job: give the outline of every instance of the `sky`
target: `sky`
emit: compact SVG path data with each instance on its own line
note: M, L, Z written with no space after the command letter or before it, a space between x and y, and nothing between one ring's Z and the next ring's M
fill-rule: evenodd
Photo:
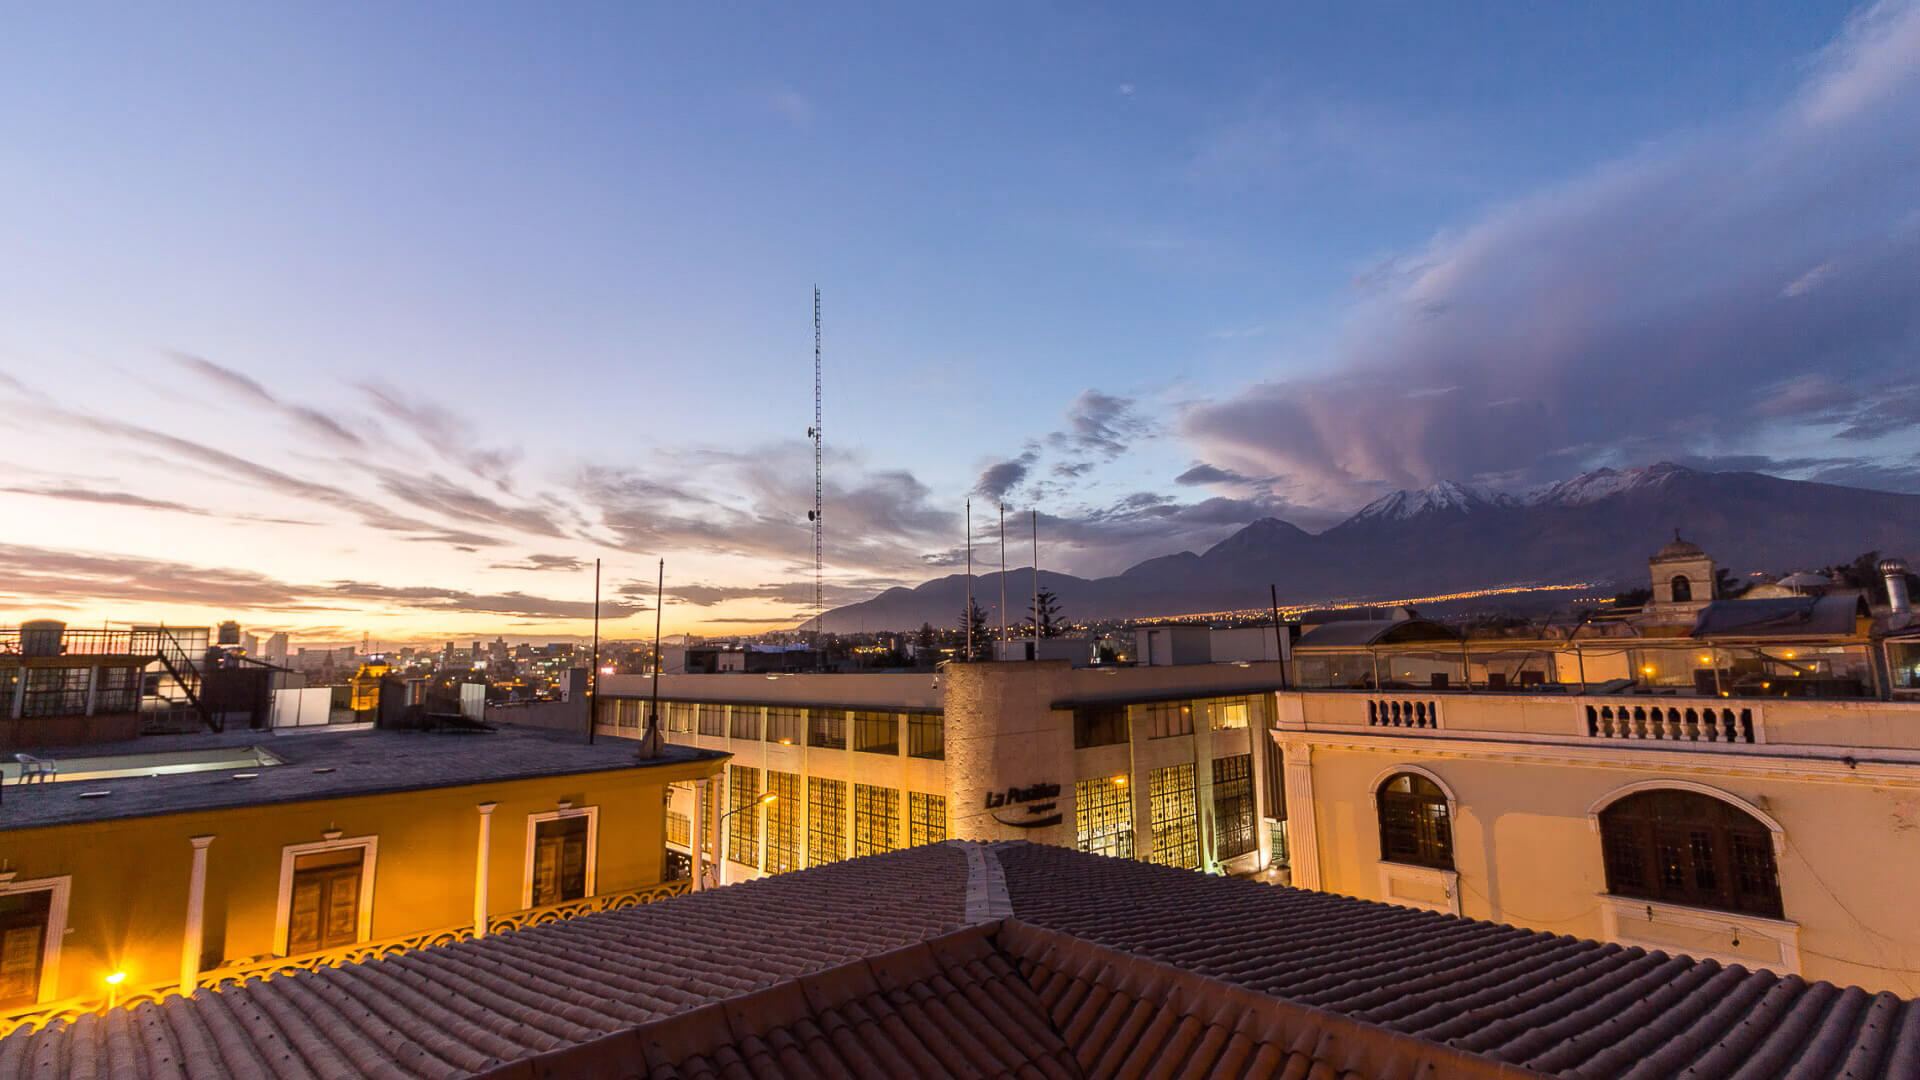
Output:
M1517 491L1598 467L1671 462L1920 492L1920 2L1839 5L1006 4L724 5L376 3L15 6L0 55L0 621L241 623L314 641L586 634L601 559L603 634L645 638L664 559L666 632L718 634L794 626L813 604L813 291L823 293L825 598L831 606L962 567L972 498L976 569L999 565L998 508L1009 514L1009 565L1027 565L1034 513L1042 567L1091 576L1215 541L1264 516L1321 530L1383 493L1448 480Z

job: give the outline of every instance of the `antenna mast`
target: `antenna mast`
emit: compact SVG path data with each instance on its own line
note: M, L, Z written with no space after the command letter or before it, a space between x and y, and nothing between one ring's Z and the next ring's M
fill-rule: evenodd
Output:
M814 288L814 318L815 340L814 373L814 422L808 433L813 440L814 463L814 506L809 516L812 524L815 565L814 620L815 648L824 613L823 594L822 475L822 390L821 301L820 290L817 284Z

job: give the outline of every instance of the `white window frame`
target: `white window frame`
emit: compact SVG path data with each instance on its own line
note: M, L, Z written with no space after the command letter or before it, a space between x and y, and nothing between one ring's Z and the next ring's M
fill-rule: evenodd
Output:
M1781 975L1801 974L1800 924L1791 920L1628 897L1610 893L1598 893L1605 940L1625 946L1702 959L1714 959L1725 965L1737 964L1749 969L1764 968ZM1736 934L1775 942L1781 957L1777 964L1753 957L1731 952L1721 952L1621 932L1621 918L1642 918L1656 926L1665 925L1731 935Z
M1457 871L1384 860L1377 862L1379 878L1380 900L1385 903L1457 915L1462 915ZM1443 889L1444 900L1432 901L1397 894L1392 887L1395 881Z
M533 907L532 896L537 827L538 823L585 815L588 820L584 899L597 895L598 805L578 808L567 808L541 813L527 815L526 838L523 862L523 883L520 908L524 910Z
M13 895L41 891L50 891L49 910L42 950L41 973L36 1004L53 1001L57 995L59 956L65 932L71 891L71 874L39 879L0 881L0 895Z
M375 872L377 857L377 834L359 837L332 839L311 843L283 846L279 882L274 943L276 955L287 957L295 860L298 856L325 853L356 847L364 849L363 857L356 944L371 941Z

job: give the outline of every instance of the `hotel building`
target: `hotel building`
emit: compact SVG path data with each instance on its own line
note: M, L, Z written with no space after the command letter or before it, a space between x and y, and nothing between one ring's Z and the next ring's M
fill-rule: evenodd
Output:
M1292 641L1286 661L1242 657L1245 643L1196 628L1158 628L1136 653L1157 663L1078 667L1065 659L944 665L936 675L664 675L660 725L668 741L734 755L705 802L722 880L738 880L939 839L1024 840L1217 873L1279 865L1296 886L1909 995L1920 992L1920 940L1909 911L1920 884L1913 837L1920 833L1920 642L1900 588L1890 609L1872 610L1853 593L1726 600L1712 595L1712 562L1679 540L1651 560L1657 600L1643 616L1532 639L1470 639L1420 619L1326 624ZM648 679L604 679L597 716L603 734L636 736L646 723ZM689 854L694 792L673 794L669 845Z

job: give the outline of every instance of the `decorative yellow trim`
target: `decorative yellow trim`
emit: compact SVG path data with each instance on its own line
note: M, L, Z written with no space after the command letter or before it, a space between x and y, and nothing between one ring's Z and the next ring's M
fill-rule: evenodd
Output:
M210 970L199 975L194 989L221 992L244 985L249 981L390 957L420 949L457 943L474 937L471 923L375 942L289 957L275 957ZM494 916L488 920L488 935L565 921L578 916L640 905L689 892L690 881L680 880ZM70 999L4 1014L0 1019L0 1039L22 1030L73 1020L90 1013L106 1014L103 996ZM165 983L118 994L118 1009L157 1003L181 993L178 983Z

